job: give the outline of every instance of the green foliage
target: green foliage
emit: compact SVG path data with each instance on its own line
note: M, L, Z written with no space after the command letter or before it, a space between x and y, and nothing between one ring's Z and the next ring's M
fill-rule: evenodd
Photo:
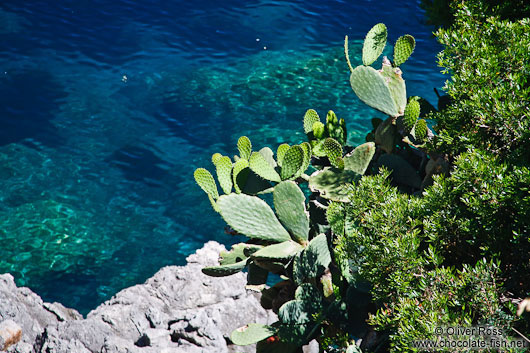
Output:
M448 29L439 29L436 35L445 48L439 55L439 64L453 77L447 84L446 89L453 103L444 112L433 115L437 123L436 128L440 136L436 140L437 148L446 152L456 154L464 152L469 148L480 148L507 159L523 161L527 164L530 160L530 119L528 119L528 98L530 94L530 62L528 58L530 43L530 22L527 18L516 22L511 22L491 17L479 10L491 1L471 1L465 6L460 6L456 9L454 26ZM498 4L505 9L514 5L507 1L506 5ZM527 4L524 8L530 8Z
M317 337L321 351L342 352L377 351L412 352L414 340L434 338L434 328L442 326L489 325L528 332L530 320L528 315L516 318L514 304L530 294L530 134L528 113L530 65L527 58L530 45L528 19L513 23L480 14L486 0L470 0L459 6L454 27L437 32L446 49L439 59L453 75L440 111L418 96L406 100L405 86L399 67L414 50L415 41L409 34L399 38L395 45L393 66L385 57L380 71L369 66L380 56L386 42L386 27L377 24L367 35L363 49L363 65L353 69L349 60L346 40L345 51L351 73L350 82L355 92L363 102L389 115L385 120L375 118L366 143L354 149L346 144L346 123L329 110L324 124L312 108L305 113L303 127L309 141L299 145L280 145L275 156L268 147L252 154L248 139L238 141L241 157L235 164L220 155L211 158L217 169L231 169L235 193L230 193L226 180L230 173L218 171L219 183L227 195L219 196L213 176L203 168L196 169L195 178L226 222L236 231L250 238L246 244L237 244L230 251L221 253L220 265L203 269L204 274L224 276L249 268L248 285L265 284L268 272L281 275L283 280L262 291L261 306L277 313L279 321L271 326L249 325L232 334L235 344L257 343L257 352L299 352L302 346ZM274 210L260 195L271 192ZM436 134L428 128L427 120L436 118ZM311 194L308 201L300 185L306 183ZM309 176L304 174L310 166L316 170ZM363 338L360 348L353 339Z

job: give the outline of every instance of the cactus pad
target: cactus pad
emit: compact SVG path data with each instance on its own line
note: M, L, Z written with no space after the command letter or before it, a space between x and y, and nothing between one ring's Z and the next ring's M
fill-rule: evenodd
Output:
M382 74L382 73L368 66L357 66L351 74L350 79L351 87L360 100L372 107L390 116L399 116L399 108L393 98L392 93L386 78ZM403 94L405 94L404 87L403 85Z
M361 145L357 147L351 152L344 157L344 169L350 170L359 174L360 175L364 175L375 153L376 149L374 142L369 142Z
M239 243L234 245L233 245L230 251L221 251L219 255L220 255L219 261L220 265L227 265L236 263L244 260L249 257L244 254L247 244L243 243Z
M413 134L415 139L419 142L424 142L427 137L428 133L428 129L426 121L423 119L421 119L417 121L415 127L414 125L414 130Z
M327 240L325 234L320 234L312 239L307 248L301 253L295 257L293 268L293 273L296 283L302 283L307 279L319 277L329 265L331 261L331 255L329 251Z
M239 152L241 158L244 159L248 160L250 158L251 154L252 147L250 139L246 136L241 136L238 140L237 145Z
M367 66L375 62L382 53L386 45L387 37L387 28L383 23L379 23L374 25L367 34L364 41L362 52L362 56L363 64Z
M281 175L281 179L284 180L288 179L295 175L303 164L304 158L304 151L301 146L296 145L290 147L285 154L282 162Z
M394 66L398 67L402 65L410 56L414 50L415 46L415 40L413 36L407 34L403 36L399 37L395 44L394 51Z
M309 187L312 192L319 192L322 197L334 201L345 202L349 201L348 197L349 185L360 178L360 175L350 170L346 170L341 171L333 168L325 167L325 168L312 174L309 180Z
M381 72L387 83L391 93L392 98L396 105L398 112L398 116L403 115L407 103L406 92L406 87L405 82L402 77L402 71L398 68L394 68L386 57L384 57L383 60Z
M277 149L276 156L277 162L280 167L282 166L283 159L285 154L289 148L290 147L289 145L284 143L284 144L279 145Z
M203 268L202 271L206 275L214 277L222 277L231 275L240 272L247 264L248 258L236 263L226 265L207 267Z
M225 194L231 193L232 189L232 162L228 156L224 156L219 158L216 164L216 171L219 183Z
M306 112L303 119L304 130L306 134L307 134L313 131L313 124L318 121L320 121L320 119L318 114L314 109L310 109L306 111Z
M410 99L405 109L403 119L402 121L404 130L408 133L411 131L415 124L420 114L420 104L416 98L418 97L414 97Z
M236 191L236 193L241 193L241 188L240 188L238 183L238 179L237 179L240 172L246 168L248 168L249 164L247 160L245 159L240 159L235 162L235 163L233 167L233 171L232 174L234 187Z
M336 165L338 158L342 157L342 148L341 144L334 139L332 138L327 138L324 143L324 149L328 158L329 158L330 163L337 168L339 168L340 167Z
M200 187L204 191L216 201L219 197L217 187L214 179L211 173L207 170L203 168L199 168L195 170L194 175L195 180Z
M325 126L322 122L318 121L316 121L313 125L312 129L314 137L318 139L322 139L324 137L325 133Z
M262 153L258 152L253 152L250 157L249 162L249 166L251 170L264 179L276 182L280 182L281 180L280 176L265 158Z
M219 160L222 156L220 153L214 153L211 158L212 163L215 165L216 165Z
M243 194L230 194L221 196L217 202L220 213L224 220L235 230L251 238L255 238L273 242L281 242L291 240L289 233L283 227L277 219L272 210L266 202L257 197Z
M292 181L284 181L275 186L273 194L274 207L279 219L291 234L294 240L295 240L300 244L304 244L307 242L309 230L309 215L306 210L305 203L306 199L304 194L298 185Z
M304 248L299 244L293 241L284 242L267 246L259 250L252 255L252 258L258 260L270 261L274 260L276 261L280 261L288 259L292 257L298 253Z
M244 326L237 329L232 332L230 338L233 343L237 345L248 345L256 343L263 340L276 334L276 330L269 326L261 324L253 323Z
M310 164L311 160L312 150L311 145L307 142L301 143L300 146L304 152L304 156L302 165L295 175L295 177L299 177L301 175L306 171Z
M385 120L384 122L379 125L375 132L375 143L381 147L386 153L391 153L395 145L396 132L396 128L393 123L393 119L390 117Z

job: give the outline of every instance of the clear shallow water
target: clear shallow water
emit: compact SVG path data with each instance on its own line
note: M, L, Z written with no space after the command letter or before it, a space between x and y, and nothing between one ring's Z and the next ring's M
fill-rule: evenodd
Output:
M315 108L323 116L330 108L347 121L351 144L362 143L372 117L381 116L358 101L348 84L348 70L343 58L342 41L345 34L350 35L350 52L354 65L361 63L357 56L366 31L377 22L385 22L389 29L389 44L406 32L415 36L418 44L411 60L402 67L409 95L421 95L436 104L433 88L444 85L434 58L440 49L431 34L432 28L422 25L423 13L416 2L374 1L173 1L31 1L3 0L0 6L0 271L13 273L18 284L28 286L49 301L58 301L85 313L123 288L143 281L164 265L185 263L185 257L211 238L229 245L236 240L223 232L223 221L212 211L205 195L193 182L193 170L201 165L210 168L210 157L215 151L233 156L238 136L247 134L256 146L276 146L283 142L297 143L303 140L301 119L306 109Z

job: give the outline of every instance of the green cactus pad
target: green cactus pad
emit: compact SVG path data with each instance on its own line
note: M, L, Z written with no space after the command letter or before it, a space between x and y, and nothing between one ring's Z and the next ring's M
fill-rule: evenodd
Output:
M339 121L336 115L333 110L329 110L326 116L326 125L338 126L339 125Z
M215 199L209 194L208 193L208 197L212 207L216 212L219 212L219 208L218 207Z
M396 105L398 112L398 116L402 116L407 103L406 92L406 87L405 82L402 77L402 71L398 68L394 68L388 59L384 56L383 60L381 72L387 83L391 93L392 98Z
M238 183L238 179L237 179L240 172L246 168L248 168L249 164L247 160L245 159L240 159L235 162L235 163L233 167L232 177L233 179L233 183L236 193L241 193L241 188L240 188Z
M353 90L360 100L371 107L391 116L399 116L399 108L393 98L391 90L387 81L383 75L378 71L369 66L357 66L351 74L350 79L350 83Z
M364 65L368 66L375 62L382 53L386 45L387 37L387 30L386 26L382 23L378 23L370 29L365 38L362 51L362 60Z
M313 125L312 129L314 137L317 139L322 139L325 135L325 126L322 122L318 121L316 121Z
M219 160L220 158L221 160L222 156L220 153L214 153L211 158L212 163L215 165L216 165Z
M216 277L222 277L232 275L241 271L247 264L248 259L232 264L226 265L207 267L203 268L201 271L205 274L209 276Z
M311 142L312 154L318 157L325 157L326 155L326 153L324 149L324 144L325 140L313 140L309 142Z
M325 167L325 168L312 174L309 180L309 187L312 192L319 192L322 197L334 201L345 202L349 201L348 196L349 186L360 178L359 174L353 171L345 169L341 171L334 168Z
M311 160L312 150L311 145L307 142L305 142L299 145L302 149L304 153L302 166L300 168L295 174L296 178L300 176L306 171L310 164Z
M375 132L375 143L381 147L386 153L391 153L394 148L395 144L396 136L397 132L396 131L396 127L393 123L393 118L389 117L384 122L379 125Z
M291 300L282 305L279 310L278 316L282 323L287 324L303 325L310 322L312 318L309 312L305 311L305 303L300 300Z
M283 159L286 153L290 146L289 145L284 143L278 146L276 154L277 163L281 168L283 160Z
M293 273L296 283L302 283L307 279L319 277L329 265L331 261L331 255L329 251L326 235L324 234L320 234L312 239L306 249L294 258Z
M426 121L423 119L419 119L416 123L414 127L413 135L415 139L419 142L424 142L427 137L428 133L428 129Z
M283 227L275 216L273 211L266 202L257 197L243 194L230 194L221 196L217 202L222 217L234 230L245 235L250 238L255 238L273 242L281 242L291 240L289 233Z
M249 162L249 166L251 170L264 179L276 182L280 182L281 180L280 176L260 152L253 152L250 157Z
M403 36L399 37L395 44L394 51L394 66L398 67L402 65L410 56L414 50L415 46L415 40L413 36L407 34Z
M230 338L233 343L237 345L248 345L256 343L263 340L276 334L277 330L270 326L256 323L252 323L239 328L238 328L232 332Z
M296 289L295 294L295 300L303 301L310 310L316 312L322 308L322 295L318 289L313 285L309 283L303 283Z
M220 257L219 261L220 265L227 265L236 263L245 260L248 256L245 255L244 252L247 244L243 243L240 243L233 245L230 251L221 251L219 255Z
M337 168L339 168L336 164L337 159L341 157L342 157L342 148L341 144L334 139L332 138L327 138L324 143L324 149L329 160L331 164Z
M313 131L313 124L318 121L320 121L319 115L318 114L315 110L311 109L310 109L306 111L306 112L303 119L304 130L306 134L307 134Z
M281 173L281 179L284 180L288 179L295 175L300 168L303 164L304 158L304 151L301 146L296 145L290 147L285 154L282 164Z
M361 145L356 148L351 152L344 157L344 169L350 170L359 174L360 175L364 175L374 155L376 150L375 143L369 142Z
M211 173L207 170L203 168L197 168L194 173L194 177L196 182L201 188L205 192L209 195L216 201L219 197L219 196L216 184L214 178Z
M412 187L416 189L419 189L421 185L421 179L415 169L403 158L397 155L393 154L385 154L380 156L377 162L376 167L378 170L382 165L392 172L391 176L393 181L398 184Z
M250 157L252 149L252 147L250 139L246 136L241 136L238 140L237 145L238 151L239 149L240 158L242 158L248 160Z
M278 165L277 164L274 158L274 153L271 148L267 147L263 147L259 152L272 167L274 168Z
M219 183L225 194L231 193L232 189L232 162L228 156L224 156L219 158L216 164L216 170L217 176Z
M418 101L417 97L412 97L414 98L409 99L409 102L405 108L404 115L402 120L404 132L408 133L411 131L420 115L420 104Z
M306 210L305 203L306 199L304 194L298 185L292 181L284 181L275 186L273 194L274 207L280 221L291 234L294 240L303 245L307 242L309 230L309 215Z
M260 261L281 261L286 260L292 257L298 253L303 250L303 246L293 241L284 242L267 246L259 250L252 255L252 258Z

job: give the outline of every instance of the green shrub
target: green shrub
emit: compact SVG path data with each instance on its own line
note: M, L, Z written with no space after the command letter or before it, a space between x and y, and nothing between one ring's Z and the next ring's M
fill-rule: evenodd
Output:
M530 92L530 19L525 19L514 22L486 16L482 13L477 13L475 8L461 6L455 14L455 23L450 29L439 29L436 35L445 48L439 55L439 63L451 77L446 86L446 90L454 103L441 113L433 114L432 118L436 121L435 129L440 136L437 148L456 155L465 151L469 148L481 148L505 159L530 163L530 109L528 103Z

